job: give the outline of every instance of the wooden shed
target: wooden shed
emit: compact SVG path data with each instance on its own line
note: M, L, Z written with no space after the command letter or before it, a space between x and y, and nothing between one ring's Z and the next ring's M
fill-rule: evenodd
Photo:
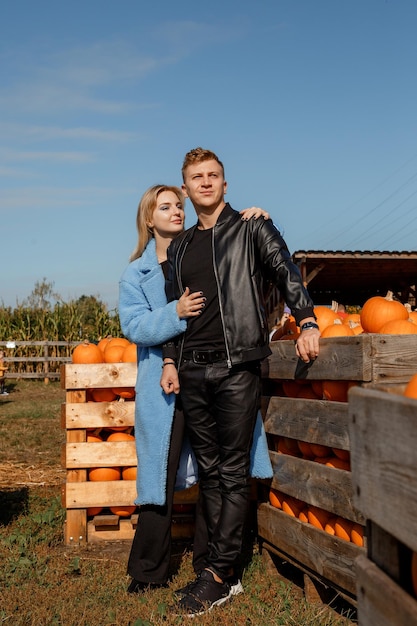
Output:
M376 295L384 295L390 290L402 303L409 302L413 309L416 305L417 263L417 251L390 252L386 251L305 251L301 250L293 253L293 260L299 267L304 281L315 304L330 304L333 300L346 305L357 305L362 306L369 297Z

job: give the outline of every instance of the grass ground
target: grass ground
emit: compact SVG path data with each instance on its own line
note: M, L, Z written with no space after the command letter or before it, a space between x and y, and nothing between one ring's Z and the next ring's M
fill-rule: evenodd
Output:
M60 449L65 437L60 427L60 407L65 398L58 383L21 381L9 384L10 395L0 399L0 563L0 624L19 626L151 626L189 623L188 619L172 615L168 609L173 603L173 590L189 581L192 575L190 546L186 543L175 542L172 563L173 578L167 589L151 591L132 597L126 593L127 582L126 567L129 545L120 542L98 547L70 548L63 544L63 526L65 515L60 503L60 488L65 479L65 472L60 466ZM308 604L296 588L278 579L272 568L267 568L255 545L243 579L245 593L235 598L229 605L213 610L210 614L194 619L192 623L205 625L286 626L351 626L354 622L354 613L336 612L321 604Z

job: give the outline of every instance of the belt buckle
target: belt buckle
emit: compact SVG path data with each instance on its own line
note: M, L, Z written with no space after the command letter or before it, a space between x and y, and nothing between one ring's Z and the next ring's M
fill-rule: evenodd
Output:
M204 352L193 350L192 354L194 363L199 364L207 364L209 361L208 353L207 356Z

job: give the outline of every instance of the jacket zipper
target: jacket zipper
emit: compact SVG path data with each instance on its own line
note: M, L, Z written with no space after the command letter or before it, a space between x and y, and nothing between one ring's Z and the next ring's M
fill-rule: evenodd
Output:
M216 281L217 290L220 315L225 345L227 357L227 365L229 369L232 367L232 362L231 362L229 346L227 340L225 329L224 315L222 303L221 298L221 294L220 283L218 275L215 254L215 225L212 230L212 254L213 268Z
M175 268L177 281L181 293L184 291L181 278L181 274L180 269L185 252L189 241L185 242L183 251L177 262ZM182 360L182 356L184 343L185 339L185 333L184 333L180 343L179 356L178 354L177 368L179 371L179 367Z

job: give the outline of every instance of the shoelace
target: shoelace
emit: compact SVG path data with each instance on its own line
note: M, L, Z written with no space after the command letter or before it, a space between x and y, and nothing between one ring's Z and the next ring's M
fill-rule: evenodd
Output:
M202 578L198 578L195 582L193 587L189 593L194 597L199 600L201 595L212 585L221 585L214 580L210 580Z

